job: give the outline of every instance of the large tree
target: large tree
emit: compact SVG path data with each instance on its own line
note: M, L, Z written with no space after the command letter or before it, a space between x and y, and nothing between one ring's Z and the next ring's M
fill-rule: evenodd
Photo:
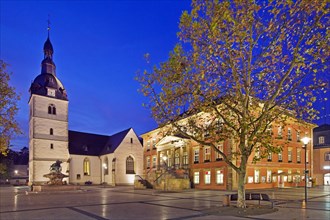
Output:
M18 110L17 106L17 102L20 98L18 94L16 93L15 88L9 85L10 77L11 74L6 71L7 64L2 60L0 60L0 154L6 155L8 153L8 149L10 142L14 135L19 134L20 130L17 121L15 120L15 116Z
M288 116L311 121L316 115L313 105L317 97L323 97L328 87L330 47L329 40L330 36L329 5L326 0L310 1L305 0L291 1L255 1L249 0L215 1L193 0L191 12L183 12L179 26L179 42L170 54L168 60L138 75L137 78L141 84L143 94L149 98L147 105L151 110L153 116L161 127L171 128L170 132L178 132L189 137L203 146L210 146L223 156L228 165L238 173L238 199L237 206L241 208L246 207L244 198L247 161L256 149L262 156L270 152L277 152L281 150L272 145L272 138L267 131L272 123L284 126ZM236 147L229 154L216 148L218 142L226 139L232 140ZM205 138L206 131L210 138ZM320 91L323 95L317 95ZM255 156L256 161L260 158Z

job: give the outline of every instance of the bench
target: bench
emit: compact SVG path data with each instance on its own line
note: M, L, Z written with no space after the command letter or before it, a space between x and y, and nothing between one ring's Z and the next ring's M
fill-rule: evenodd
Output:
M266 201L271 203L273 209L274 207L275 201L270 198L267 194L259 193L246 193L245 196L245 200L252 200L259 201L259 206L261 201ZM229 206L231 201L237 201L238 197L238 194L227 194L229 195L225 195L224 204L225 205Z

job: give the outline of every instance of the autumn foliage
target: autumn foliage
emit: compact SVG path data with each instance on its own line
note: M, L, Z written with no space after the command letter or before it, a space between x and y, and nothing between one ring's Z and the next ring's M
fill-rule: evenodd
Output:
M172 132L178 132L187 136L204 146L211 146L217 151L215 146L218 141L228 138L234 139L238 147L233 154L242 162L238 165L231 163L231 158L220 152L224 156L226 161L239 175L239 192L238 207L245 207L244 198L244 183L247 159L256 148L265 153L279 151L272 144L272 139L267 131L273 122L284 127L288 117L303 121L311 121L317 117L317 112L313 107L313 102L326 99L329 86L330 29L329 4L326 0L310 1L305 0L291 1L286 0L280 1L216 1L193 0L191 12L183 12L180 21L179 42L170 53L168 60L140 74L137 78L141 85L141 92L150 99L146 106L151 109L152 115L160 126L170 125ZM214 138L206 140L202 135L206 132ZM203 117L198 117L200 112L205 113ZM221 135L217 134L221 124ZM147 53L148 62L150 57Z

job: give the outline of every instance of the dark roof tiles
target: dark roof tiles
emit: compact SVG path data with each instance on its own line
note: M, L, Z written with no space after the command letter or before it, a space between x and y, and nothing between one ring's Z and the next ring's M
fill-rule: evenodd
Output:
M122 142L132 128L124 130L111 136L94 134L75 131L69 131L69 153L79 155L86 155L97 156L106 154L113 153Z

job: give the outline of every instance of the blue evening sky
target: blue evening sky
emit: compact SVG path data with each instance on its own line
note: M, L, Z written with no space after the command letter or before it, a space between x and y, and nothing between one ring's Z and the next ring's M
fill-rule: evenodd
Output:
M63 84L67 91L69 100L69 129L78 131L110 135L128 128L132 126L138 135L158 127L147 110L141 104L146 101L142 94L138 93L139 85L134 79L138 70L142 71L148 67L143 57L145 53L151 53L151 63L156 64L166 60L170 51L178 40L176 35L181 13L185 10L190 10L190 0L142 0L66 1L62 0L54 1L8 1L0 0L0 58L11 66L7 69L13 73L11 83L20 95L22 99L18 102L19 110L17 119L23 131L23 135L15 139L12 143L14 151L28 145L28 113L29 87L36 76L40 74L43 55L43 45L47 38L47 21L50 14L51 29L50 38L54 48L54 59L57 76ZM330 123L324 117L315 122L319 124ZM327 102L327 111L321 110L322 115L329 115L329 102Z
M40 65L43 58L43 45L47 38L47 22L49 13L51 25L50 38L54 48L54 54L53 59L56 65L56 72L67 91L69 100L69 129L79 131L110 135L128 128L132 126L138 135L153 129L157 127L148 110L141 105L146 101L142 94L137 92L139 85L134 79L137 71L148 67L143 57L144 53L150 53L152 63L156 64L167 59L169 52L177 41L178 25L181 13L190 8L190 0L140 0L122 1L118 0L106 1L0 1L1 43L0 58L11 66L7 69L13 73L10 84L15 87L22 99L18 102L19 110L17 119L23 131L23 135L12 142L13 149L18 150L28 145L28 119L29 109L28 105L30 84L41 71Z

